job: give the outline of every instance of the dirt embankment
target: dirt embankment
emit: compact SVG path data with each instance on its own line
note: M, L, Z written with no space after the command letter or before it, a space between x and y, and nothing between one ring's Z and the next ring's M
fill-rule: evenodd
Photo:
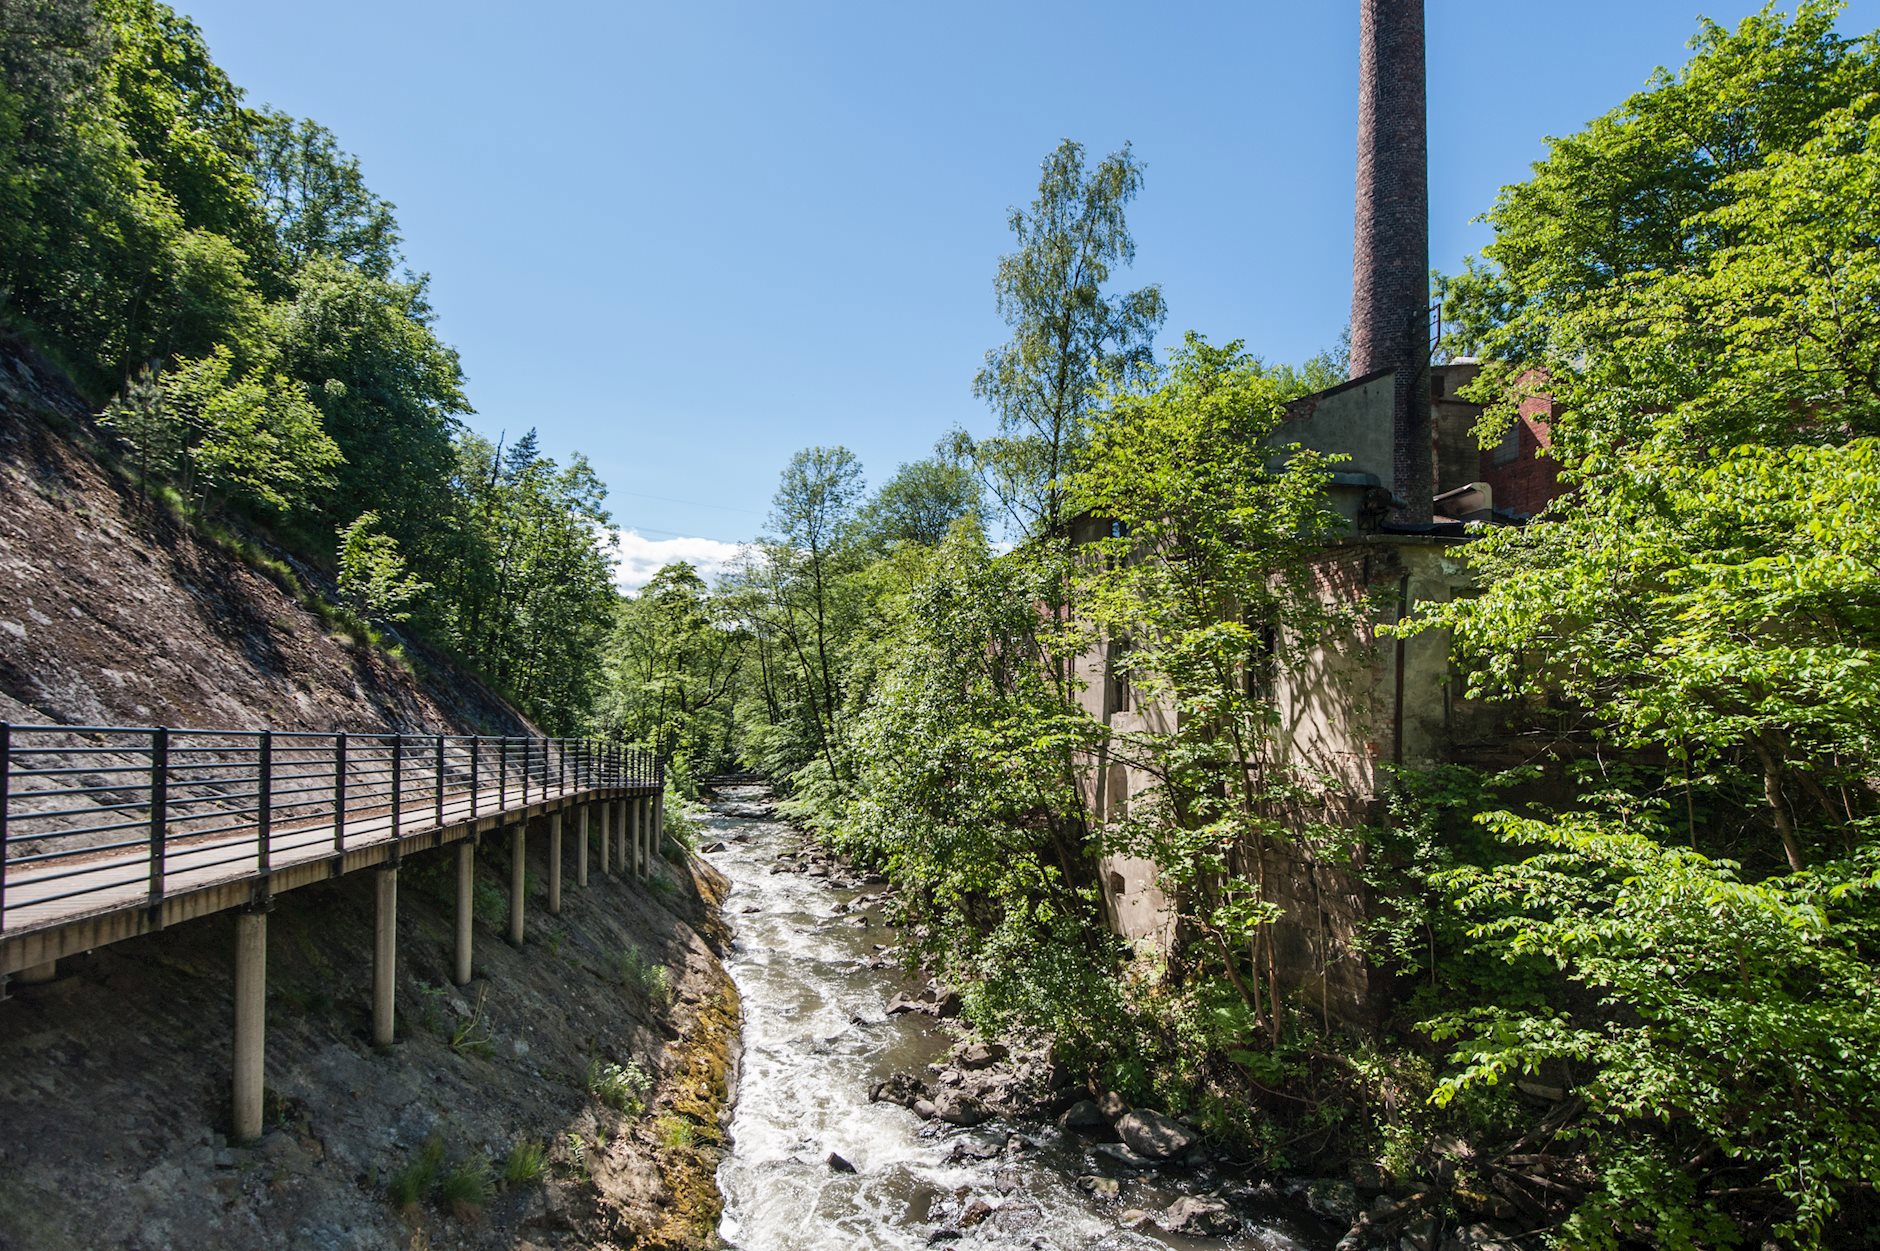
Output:
M268 576L192 532L109 470L86 448L94 433L84 405L63 379L27 350L0 339L0 720L70 724L327 730L394 727L413 732L524 733L527 725L506 703L429 652L413 651L436 679L427 683L369 649L333 637L324 622Z
M269 928L266 1133L251 1146L227 1142L233 963L231 918L214 916L63 962L58 982L17 988L0 1012L0 1245L7 1251L220 1248L697 1248L710 1244L718 1218L715 1175L740 1005L720 962L722 877L697 859L664 861L645 885L596 873L586 890L567 882L561 916L545 913L545 884L533 891L524 947L506 943L507 840L489 840L478 852L475 980L465 989L451 986L453 857L447 848L406 859L399 887L398 1043L383 1052L370 1046L373 875L358 874L278 897ZM531 882L546 884L545 838L531 838Z

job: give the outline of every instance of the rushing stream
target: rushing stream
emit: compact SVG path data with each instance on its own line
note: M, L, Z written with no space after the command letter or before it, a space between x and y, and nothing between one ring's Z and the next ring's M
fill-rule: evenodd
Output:
M1087 1142L1051 1127L995 1120L968 1130L926 1120L896 1103L870 1103L870 1089L894 1073L916 1072L947 1055L955 1040L933 1018L919 1015L886 1016L885 1005L905 984L879 957L893 937L874 905L855 902L877 892L834 884L810 873L777 872L779 853L796 845L801 836L782 824L735 815L765 795L757 789L728 792L700 834L710 859L734 884L726 906L736 937L728 965L744 999L743 1060L731 1130L734 1144L718 1177L726 1202L721 1234L738 1251L851 1251L863 1248L921 1248L958 1239L961 1246L1122 1251L1133 1248L1325 1248L1332 1244L1323 1227L1255 1197L1236 1207L1252 1215L1242 1232L1224 1238L1190 1239L1171 1236L1144 1221L1140 1230L1122 1227L1127 1209L1158 1211L1187 1191L1221 1188L1221 1179L1195 1173L1141 1174L1094 1155ZM1121 1180L1116 1198L1094 1198L1078 1185L1092 1173ZM1017 1150L1006 1149L1014 1132L1028 1141ZM853 1166L850 1173L831 1161L832 1153Z

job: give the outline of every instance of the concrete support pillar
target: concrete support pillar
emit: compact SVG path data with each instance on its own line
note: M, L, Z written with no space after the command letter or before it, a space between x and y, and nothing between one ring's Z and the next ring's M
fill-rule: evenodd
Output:
M652 798L652 830L651 845L655 855L661 854L664 843L664 828L663 817L664 795L663 789Z
M561 910L563 813L557 811L549 816L549 865L548 888L548 910L551 915L559 915Z
M398 871L396 867L384 866L375 871L376 912L373 970L372 1040L375 1047L385 1047L394 1043L395 1029L396 928Z
M600 812L600 872L605 873L613 873L613 811L613 805L604 800L594 806L594 811Z
M646 802L643 797L630 802L629 811L629 820L633 839L636 862L641 875L645 876L652 868L648 842L649 823L646 819Z
M527 824L525 820L514 825L511 832L511 874L509 938L512 945L521 946L524 941L524 912L526 881L526 834Z
M57 969L57 960L52 960L41 964L21 969L12 974L10 980L21 985L34 985L48 983L56 979Z
M474 902L474 858L475 844L473 839L465 839L457 844L456 927L454 981L458 986L468 985L472 976Z
M235 918L234 1022L232 1100L233 1115L232 1138L241 1143L260 1137L263 1121L267 914L263 912L239 912Z
M637 877L639 873L639 866L632 854L627 819L629 800L621 799L614 802L617 841L622 869L627 875Z
M592 805L584 804L579 809L577 815L577 885L584 888L588 885L589 875L589 823Z

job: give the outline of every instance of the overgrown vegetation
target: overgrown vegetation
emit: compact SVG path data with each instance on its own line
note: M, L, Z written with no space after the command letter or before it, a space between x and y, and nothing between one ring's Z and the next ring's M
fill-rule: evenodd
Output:
M409 627L483 673L542 724L561 733L579 731L599 691L597 658L615 605L604 544L603 490L578 454L565 467L541 455L532 432L501 450L462 427L470 410L456 353L436 338L424 278L406 268L392 206L368 190L357 164L320 125L248 106L191 23L157 0L0 0L0 329L24 336L65 367L99 409L125 469L148 494L168 493L198 525L263 533L334 574L331 596L353 617L388 633Z

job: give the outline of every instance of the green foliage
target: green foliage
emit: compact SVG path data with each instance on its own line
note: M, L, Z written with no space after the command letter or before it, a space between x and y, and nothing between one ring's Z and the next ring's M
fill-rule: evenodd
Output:
M590 1060L585 1079L585 1087L590 1095L606 1106L626 1116L637 1116L645 1107L645 1098L651 1086L651 1081L644 1068L635 1060L624 1064Z
M610 518L604 506L605 489L579 454L565 467L542 455L532 430L504 451L478 436L463 434L456 442L451 526L425 540L423 561L407 547L417 569L437 586L430 623L497 685L515 698L551 733L579 731L601 688L601 657L617 602L604 543Z
M749 636L722 600L713 597L691 564L675 563L661 568L638 594L620 600L607 646L608 681L597 716L608 737L649 746L656 753L667 757L682 776L729 768L733 763L733 712L743 674L742 660Z
M1702 27L1692 62L1552 149L1528 183L1506 189L1491 215L1496 241L1452 286L1466 338L1500 362L1482 375L1491 438L1539 391L1552 398L1551 454L1573 490L1532 526L1486 532L1467 551L1483 593L1432 609L1409 628L1451 630L1472 692L1549 724L1592 792L1544 810L1487 813L1500 847L1424 860L1425 881L1454 898L1452 920L1429 914L1467 1011L1431 1002L1430 1033L1453 1046L1438 1099L1480 1091L1513 1074L1545 1073L1585 1105L1568 1129L1598 1176L1563 1232L1574 1245L1734 1246L1760 1228L1798 1245L1820 1245L1880 1177L1875 1109L1875 822L1880 819L1880 556L1870 521L1880 507L1879 254L1866 205L1880 186L1880 59L1874 41L1835 33L1836 3ZM1503 980L1461 968L1486 955L1506 964Z
M614 962L616 974L626 987L645 1000L662 1007L670 1004L673 993L671 972L666 966L650 958L640 948L627 948L616 955Z
M402 273L393 207L367 189L357 161L319 124L246 107L192 24L155 0L0 0L6 47L0 54L0 325L20 331L69 367L93 396L117 395L107 415L146 490L176 489L198 519L225 511L249 516L323 566L362 514L433 591L412 611L412 627L470 662L551 731L577 731L597 694L596 663L613 607L599 482L577 456L565 470L536 454L498 458L486 442L463 435L458 420L469 412L457 354L437 338L424 278ZM403 577L363 583L344 570L357 617L401 621Z
M445 1154L445 1145L441 1138L431 1138L415 1158L391 1177L387 1184L387 1198L398 1209L410 1209L423 1202L433 1191L443 1166Z
M504 1162L501 1172L501 1180L507 1186L525 1185L541 1179L547 1171L548 1155L547 1149L541 1142L534 1140L519 1140L513 1145Z
M691 1122L675 1114L667 1114L660 1117L655 1125L655 1133L661 1145L668 1150L680 1150L691 1147L696 1139L696 1128Z
M1268 982L1266 1025L1275 1044L1282 1026L1271 927L1280 910L1267 891L1269 848L1287 833L1273 812L1293 781L1272 762L1266 739L1278 720L1269 675L1276 668L1297 667L1339 623L1340 613L1318 592L1309 567L1318 547L1339 525L1324 497L1331 459L1274 441L1283 412L1283 385L1235 344L1217 348L1192 334L1163 372L1116 386L1090 421L1089 447L1069 495L1075 511L1110 521L1110 535L1089 545L1076 579L1076 595L1108 660L1110 683L1127 683L1131 703L1161 714L1112 730L1105 756L1139 766L1152 784L1129 797L1129 817L1104 833L1110 846L1152 859L1183 902L1183 918L1215 944L1225 974L1257 1011L1263 974ZM1237 968L1243 949L1252 960L1244 978Z
M1454 1042L1451 1068L1436 1092L1437 1101L1515 1073L1571 1072L1590 1115L1577 1131L1614 1164L1572 1227L1591 1245L1614 1245L1616 1232L1644 1222L1665 1246L1696 1246L1728 1238L1722 1192L1766 1186L1790 1205L1779 1232L1812 1243L1832 1226L1845 1188L1880 1182L1880 1009L1874 983L1875 855L1759 882L1745 881L1737 864L1666 845L1666 832L1651 816L1585 813L1548 821L1501 815L1492 819L1502 838L1533 853L1518 863L1489 870L1458 869L1451 879L1476 939L1508 960L1544 959L1593 993L1597 1006L1577 1009L1497 1005L1448 1013L1428 1023L1433 1037ZM1640 1171L1655 1184L1682 1174L1686 1183L1653 1199Z
M954 523L967 516L979 517L982 511L982 492L970 468L953 455L943 454L902 465L861 509L858 522L866 542L883 549L902 543L931 547L939 546Z
M1029 211L1012 209L1009 221L1018 249L1001 259L995 281L999 311L1014 333L1009 343L988 352L973 389L998 414L1000 435L980 442L963 439L962 449L974 462L1019 532L1058 534L1065 520L1065 484L1084 437L1082 421L1102 380L1148 364L1152 337L1166 314L1159 286L1116 295L1104 292L1112 266L1134 262L1134 244L1125 221L1125 208L1141 189L1144 170L1127 145L1087 170L1083 146L1066 138L1043 162L1038 193Z
M127 445L133 465L144 480L173 482L198 510L235 502L257 512L285 514L305 506L333 484L332 472L342 457L301 387L280 375L236 377L233 353L219 344L200 360L180 360L159 375L143 374L105 413L102 420Z
M975 521L961 520L937 550L919 558L905 591L884 603L878 650L872 654L868 699L856 718L854 788L828 829L838 846L883 867L899 887L912 938L953 983L970 987L968 1009L982 1023L1081 1028L1084 1008L1101 1002L1101 980L1091 975L1113 951L1098 922L1083 804L1076 783L1076 761L1101 731L1069 702L1052 677L1060 668L1036 608L1042 588L1058 584L1063 567L1047 549L1026 548L1004 557L992 556Z
M474 1156L458 1164L438 1178L435 1194L438 1203L459 1219L469 1219L485 1208L494 1196L494 1185L491 1177L489 1160L481 1156Z
M338 564L338 591L343 605L365 620L383 623L400 623L410 618L407 606L430 587L408 573L395 539L375 531L380 519L376 513L366 512L341 531Z

